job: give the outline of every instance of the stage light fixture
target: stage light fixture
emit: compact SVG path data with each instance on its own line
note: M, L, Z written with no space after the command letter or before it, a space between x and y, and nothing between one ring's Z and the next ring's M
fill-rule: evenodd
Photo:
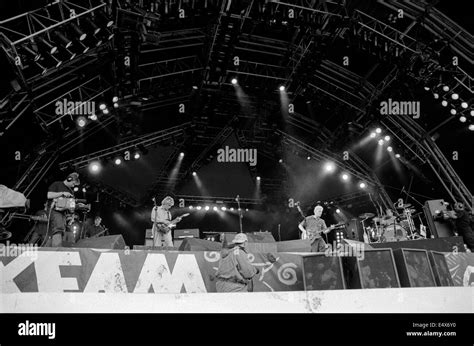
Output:
M189 209L193 209L194 208L191 204L189 207Z
M366 184L363 182L362 181L359 185L359 187L363 189L366 188Z
M455 93L454 92L451 96L453 100L455 100L459 99L459 94Z
M106 109L106 105L103 103L102 102L99 106L99 109L102 110Z
M279 88L280 91L285 91L285 86L281 85Z
M466 102L462 102L461 105L462 108L467 109L468 107L468 103Z
M84 193L86 193L86 191L87 191L85 187L82 189L83 194Z
M195 90L196 90L199 88L195 85L194 84L192 88Z
M455 109L451 109L450 112L453 116L454 115L458 113L457 112Z
M213 208L214 211L217 211L218 209L215 205Z
M74 186L74 192L78 192L79 190L80 189L76 186L75 188Z
M446 107L448 104L449 103L445 100L444 100L441 102L442 106Z
M122 162L121 158L116 158L114 161L115 165L120 165Z
M384 137L385 141L388 141L386 142L390 141L391 137L390 139L390 136L387 135Z
M222 207L221 208L222 211L226 211L228 209L224 206Z
M119 106L119 104L118 103L115 103L114 102L113 107L117 109Z
M281 159L279 159L279 163L283 163L283 160Z
M73 32L78 36L79 40L79 41L83 41L87 36L87 34L82 31L75 23L71 23L70 26Z
M443 87L443 91L448 92L450 90L449 86L445 85Z
M96 161L97 162L91 162L89 166L89 170L93 173L98 173L100 171L101 167L100 163Z
M341 213L340 209L336 209L336 213Z
M378 142L379 145L383 145L384 144L384 140L382 139L381 138Z
M67 49L71 47L72 43L72 41L67 38L64 34L58 31L54 31L52 34L56 39L59 43L60 43Z
M112 98L112 102L115 103L119 102L118 101L118 97L116 96L115 96Z
M86 125L87 121L85 117L81 116L77 118L77 125L82 128Z
M464 123L465 121L466 123L467 119L465 116L461 116L459 119L460 121Z
M425 85L424 90L429 91L430 89L430 88L426 86Z
M393 150L393 149L390 145L388 148L387 146L387 151L390 152L394 151Z
M470 114L472 116L474 116L474 109L471 109Z
M402 156L400 154L396 154L395 156L396 158L400 158Z
M382 131L382 129L380 128L376 128L375 132L378 134L380 134Z
M470 131L474 131L474 124L470 124L468 128Z
M96 114L93 114L88 117L88 118L93 121L96 121L98 118Z
M330 172L334 171L335 170L335 166L334 164L329 162L330 163L326 163L324 167L325 171Z
M185 153L184 155L184 152L181 152L180 155L180 157L184 157Z
M258 175L256 179L258 180L256 181L258 181L262 180L261 179Z
M375 132L371 132L370 136L371 138L375 138L376 137L376 133Z
M234 208L232 207L231 206L230 211L234 211Z
M235 85L236 85L238 81L237 80L236 78L233 78L231 81L232 84Z
M247 208L244 210L247 212L250 210Z
M209 206L205 206L205 209L206 211L210 209L210 207Z
M439 94L437 93L433 93L433 97L436 99L440 98L439 97Z
M106 115L109 114L109 110L107 109L105 109L101 112L104 112L102 113Z
M201 206L197 206L196 208L197 210L201 210L203 208Z
M50 54L55 54L57 51L57 47L52 45L51 43L44 38L40 37L38 39L40 43L41 43L46 47L44 48L48 49Z
M343 176L341 176L344 181L347 181L349 179L349 175L345 173L343 174L341 175Z
M198 174L196 172L192 172L192 175L195 176Z
M140 157L140 153L139 152L135 152L134 157L135 160L138 160Z
M41 70L41 75L45 75L47 72L47 68L40 64L41 63L35 62L36 66Z
M101 30L90 18L85 18L84 21L94 33L94 35L98 34Z

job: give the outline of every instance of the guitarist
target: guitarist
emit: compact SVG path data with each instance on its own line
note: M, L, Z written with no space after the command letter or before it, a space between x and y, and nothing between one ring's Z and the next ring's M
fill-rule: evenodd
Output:
M321 234L324 232L326 235L331 229L326 226L325 221L321 217L324 208L318 205L314 209L314 215L306 217L298 226L303 233L311 242L311 252L324 252L327 246Z
M152 227L154 242L154 247L158 246L162 246L162 242L166 246L173 247L172 234L169 225L171 225L171 214L169 210L174 204L173 198L167 195L162 201L160 206L156 206L152 209L151 216L151 220L153 223L153 229Z

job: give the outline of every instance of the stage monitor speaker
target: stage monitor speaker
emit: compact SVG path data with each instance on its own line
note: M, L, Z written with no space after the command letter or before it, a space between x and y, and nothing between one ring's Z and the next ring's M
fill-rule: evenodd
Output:
M163 247L158 247L139 245L134 245L133 248L133 250L146 250L165 251L178 251L178 249L176 246L170 247L165 246Z
M106 236L95 238L88 238L80 240L73 247L82 248L86 248L109 249L125 249L125 242L122 235L109 235L111 236Z
M427 251L420 249L397 249L393 252L400 280L402 287L432 287L436 286L436 283L433 271L431 267Z
M429 200L425 202L423 209L431 234L434 238L451 237L455 235L449 223L445 221L437 221L435 218L438 212L442 212L447 210L444 200L441 199L437 200Z
M189 238L184 238L179 248L180 251L218 251L222 250L222 244L217 242L210 241L201 239Z
M174 232L174 237L175 239L188 238L198 238L200 237L200 233L199 229L195 228L196 229L175 229Z
M311 252L311 247L310 240L308 239L296 239L298 240L284 241L276 242L277 248L277 252Z
M254 232L252 233L247 233L247 235L249 243L267 243L276 242L271 232Z
M444 253L435 251L429 251L429 258L430 262L435 278L437 286L454 286L454 283L448 267L448 265Z
M224 247L228 247L231 242L237 234L236 232L224 232L220 233L220 238L222 242L223 246Z
M323 290L346 289L346 284L344 278L341 257L333 256L327 256L323 253L315 253L315 254L302 255L303 267L303 276L304 288L306 291L311 290Z
M362 225L359 218L354 218L349 220L346 226L346 238L350 240L360 241L362 242L364 241Z
M400 280L396 269L394 257L391 249L385 249L367 250L362 246L363 251L352 253L354 255L343 257L344 271L347 282L349 288L355 289L368 288L385 288L400 287ZM361 254L360 258L355 256Z

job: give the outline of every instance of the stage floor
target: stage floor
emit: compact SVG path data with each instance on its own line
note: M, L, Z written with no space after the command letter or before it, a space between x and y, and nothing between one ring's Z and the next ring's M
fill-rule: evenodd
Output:
M164 294L79 293L9 293L0 295L0 312L5 313L474 313L472 287L427 287L423 288L352 289L348 290L273 292L239 293L226 294L222 293Z

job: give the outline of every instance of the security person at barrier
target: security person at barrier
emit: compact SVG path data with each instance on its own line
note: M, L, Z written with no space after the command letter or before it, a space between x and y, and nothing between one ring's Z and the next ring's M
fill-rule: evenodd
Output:
M239 232L232 241L233 247L223 249L221 252L221 258L216 276L217 280L216 285L217 292L245 292L249 291L248 287L253 277L260 272L253 266L248 259L246 248L248 241L247 235Z

